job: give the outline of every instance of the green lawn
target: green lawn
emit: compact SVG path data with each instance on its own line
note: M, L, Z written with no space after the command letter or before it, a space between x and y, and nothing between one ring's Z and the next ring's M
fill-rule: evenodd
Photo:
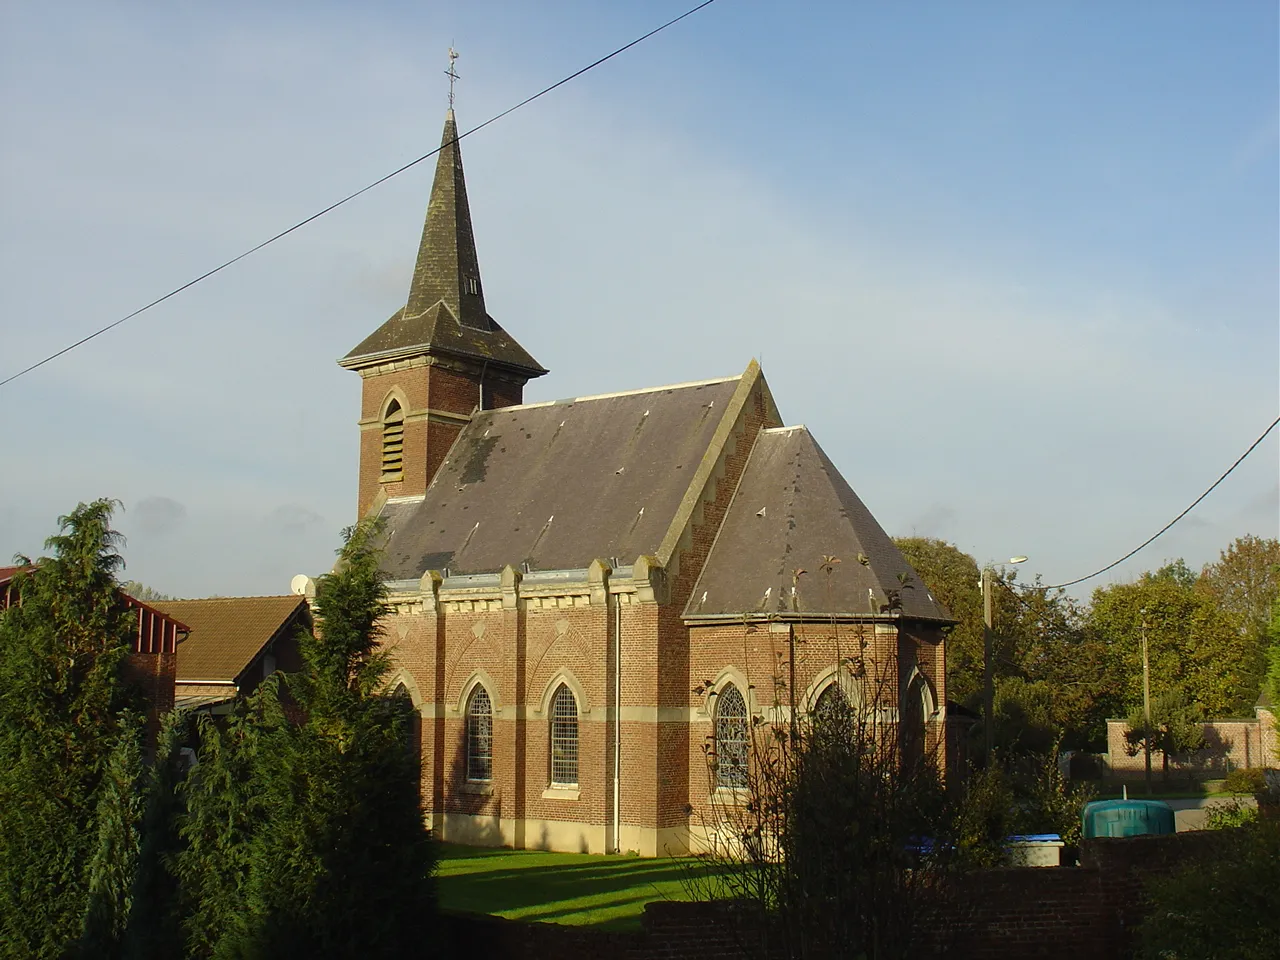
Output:
M574 925L593 925L612 930L637 930L645 902L657 900L686 900L691 898L686 883L693 871L703 871L700 863L692 859L643 859L633 856L607 856L469 847L445 843L439 845L439 900L444 909Z
M1153 781L1153 793L1147 795L1145 780L1113 780L1100 783L1097 799L1120 799L1122 795L1122 784L1127 786L1129 799L1214 799L1230 797L1235 795L1222 790L1223 780L1211 780L1198 783L1189 783L1185 781L1162 782L1158 778Z

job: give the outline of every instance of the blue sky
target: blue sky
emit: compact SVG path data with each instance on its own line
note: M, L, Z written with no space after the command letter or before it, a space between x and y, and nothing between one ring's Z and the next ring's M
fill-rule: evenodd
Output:
M786 421L807 424L889 532L945 537L984 561L1028 554L1025 572L1056 583L1092 571L1145 539L1215 479L1276 414L1280 399L1277 11L1274 3L790 4L723 0L463 143L489 311L553 372L526 391L534 401L733 374L758 355ZM79 3L6 5L0 32L0 378L113 319L439 143L448 45L459 48L458 120L468 128L684 9L670 3ZM95 495L121 498L130 575L178 596L284 592L293 573L327 570L340 528L354 520L358 379L333 363L404 301L433 165L425 163L318 223L0 391L6 423L0 480L0 554L38 551L58 514ZM1275 536L1280 519L1275 435L1184 523L1099 584L1183 556L1196 567L1243 532Z

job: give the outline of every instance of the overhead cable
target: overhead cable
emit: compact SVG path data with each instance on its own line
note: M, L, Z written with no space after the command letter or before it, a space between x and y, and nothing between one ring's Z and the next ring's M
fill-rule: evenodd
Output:
M1065 588L1094 578L1112 569L1133 556L1160 537L1188 514L1234 471L1263 441L1280 423L1278 416L1223 474L1186 508L1152 536L1116 560L1090 574L1058 584L1035 588L1047 590Z
M173 289L139 308L0 381L2 387L81 346L222 271L435 155L449 143L442 145L409 162L226 261ZM710 5L716 0L705 0L685 12L642 35L461 134L451 143L455 143L503 118L608 61Z

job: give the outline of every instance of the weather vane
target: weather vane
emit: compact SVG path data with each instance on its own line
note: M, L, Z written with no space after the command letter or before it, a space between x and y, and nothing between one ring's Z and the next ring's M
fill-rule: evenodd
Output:
M449 79L449 92L448 96L449 110L453 109L455 96L454 85L459 76L456 72L454 65L459 55L454 48L450 47L448 52L449 62L449 68L445 72Z

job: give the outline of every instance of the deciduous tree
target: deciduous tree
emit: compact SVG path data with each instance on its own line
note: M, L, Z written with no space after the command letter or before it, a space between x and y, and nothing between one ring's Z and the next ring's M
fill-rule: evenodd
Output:
M949 542L932 538L895 538L895 543L936 600L942 603L958 622L947 638L947 687L949 696L959 702L977 702L983 687L983 606L979 584L980 574L976 560Z
M1112 680L1129 705L1141 703L1143 676L1141 650L1144 630L1148 645L1152 695L1161 696L1178 691L1189 701L1197 704L1210 716L1230 715L1246 709L1256 698L1261 671L1255 648L1241 631L1237 617L1222 608L1209 593L1185 585L1172 577L1158 577L1147 574L1134 583L1109 586L1094 591L1089 624L1108 645L1113 658Z

